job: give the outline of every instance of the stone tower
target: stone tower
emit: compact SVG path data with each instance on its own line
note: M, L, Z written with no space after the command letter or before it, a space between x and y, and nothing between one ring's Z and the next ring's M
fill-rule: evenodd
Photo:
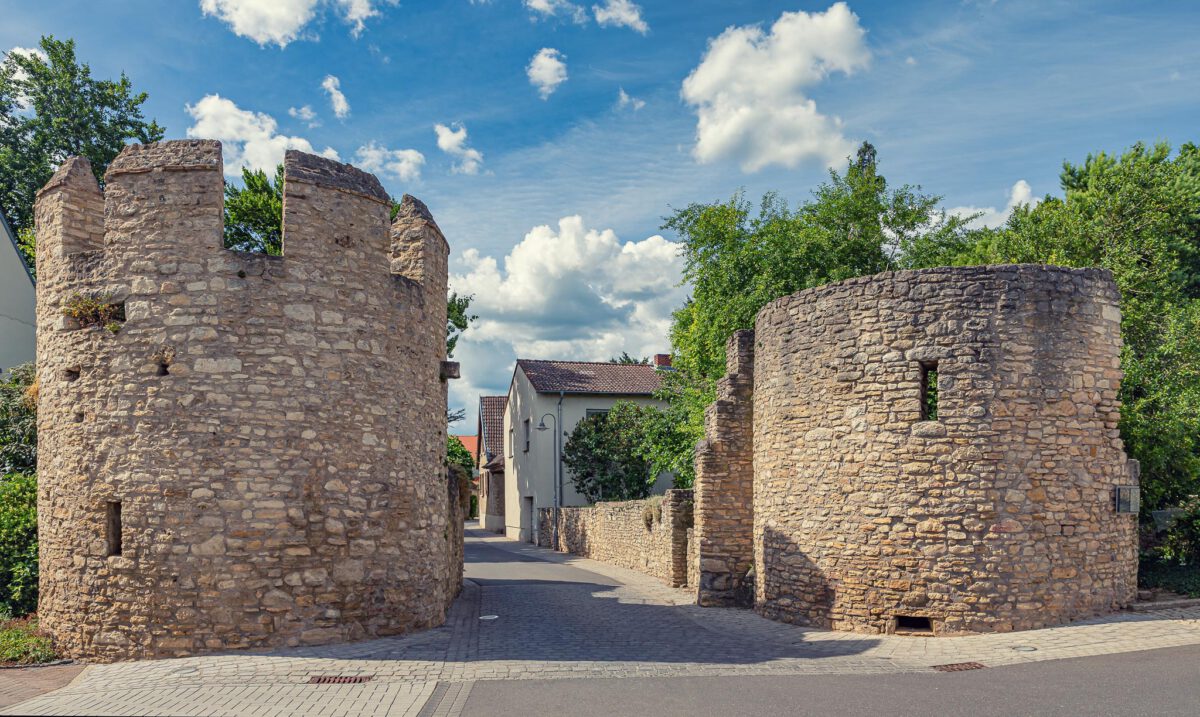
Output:
M699 597L702 604L749 603L768 617L844 630L883 632L908 629L942 634L1032 629L1108 612L1132 602L1137 584L1137 515L1118 512L1114 498L1118 487L1137 486L1137 463L1127 460L1118 429L1121 337L1119 295L1107 271L1011 265L906 271L859 278L805 291L771 302L758 313L754 331L739 332L729 344L729 375L721 381L697 458L696 530L699 543Z
M390 199L374 176L330 160L290 150L285 161L283 257L223 249L223 171L219 142L188 140L127 147L108 169L102 194L85 159L69 159L38 194L38 288L40 621L64 654L79 658L110 659L185 655L214 650L322 643L393 634L440 624L456 589L455 539L445 481L446 391L443 375L448 244L423 204L407 196L395 223L389 227ZM105 326L78 319L84 299L102 310Z

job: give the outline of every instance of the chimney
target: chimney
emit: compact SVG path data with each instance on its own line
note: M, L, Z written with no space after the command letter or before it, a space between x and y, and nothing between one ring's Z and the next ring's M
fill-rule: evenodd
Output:
M671 354L655 354L653 358L653 364L656 369L667 369L671 368Z

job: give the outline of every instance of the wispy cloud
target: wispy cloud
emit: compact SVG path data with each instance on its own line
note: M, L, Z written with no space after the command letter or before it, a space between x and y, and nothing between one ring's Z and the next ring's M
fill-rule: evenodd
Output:
M434 125L439 149L457 160L452 169L456 174L477 175L483 160L482 152L467 146L467 128L459 122L452 127L441 124Z
M348 116L350 112L350 106L345 96L340 88L340 79L333 75L327 75L322 81L321 86L328 94L332 110L337 118L344 118Z
M351 26L351 34L356 38L364 31L366 21L380 15L378 8L380 0L200 0L199 4L203 15L215 17L227 24L234 33L263 45L274 44L282 48L292 42L305 36L303 31L318 15L324 6L331 6L342 19ZM395 0L381 0L387 4L395 4Z
M355 154L355 165L364 170L375 174L389 176L404 182L413 182L420 178L421 170L425 162L425 157L420 151L413 149L392 150L372 140L367 144L358 148Z
M594 5L592 9L598 25L602 26L627 27L643 35L649 32L649 27L642 17L640 6L629 0L606 0L605 5Z

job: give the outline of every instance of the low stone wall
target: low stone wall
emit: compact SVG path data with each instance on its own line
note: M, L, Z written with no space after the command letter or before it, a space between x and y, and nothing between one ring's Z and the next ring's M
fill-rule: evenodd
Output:
M692 522L693 494L691 490L669 490L663 495L643 500L599 503L592 506L559 509L557 546L553 543L554 508L541 508L539 518L538 545L598 560L651 575L675 587L688 584L688 542Z

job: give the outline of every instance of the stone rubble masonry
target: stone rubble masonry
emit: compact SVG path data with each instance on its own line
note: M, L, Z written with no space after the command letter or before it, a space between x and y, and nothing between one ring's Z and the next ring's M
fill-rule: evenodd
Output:
M898 617L927 618L934 634L1035 629L1113 611L1132 603L1137 586L1136 515L1115 513L1114 487L1137 482L1136 463L1127 460L1118 431L1121 334L1118 290L1106 270L1011 265L896 272L855 279L786 296L762 308L756 320L752 395L738 397L753 408L753 541L755 609L766 617L842 630L879 633L896 631ZM712 519L706 502L712 478L704 451L698 454L697 525L701 569L744 549L739 534L732 551L703 533ZM937 363L937 420L922 420L922 364ZM701 600L713 575L701 574Z
M109 167L102 194L85 159L68 159L38 195L38 277L40 623L64 656L100 660L187 655L219 650L317 644L396 634L441 624L458 585L460 539L445 492L446 386L438 377L444 350L448 245L424 205L409 196L389 230L389 198L375 178L350 166L289 150L285 162L283 257L223 249L223 172L219 142L190 140L128 146ZM116 334L101 327L81 328L63 315L64 304L76 293L124 305L126 319ZM109 531L114 503L119 503L120 554Z
M695 533L697 548L692 571L697 576L698 604L705 606L750 606L752 596L748 575L754 563L753 533L754 523L753 509L754 469L752 452L753 434L753 391L754 331L740 330L732 335L726 344L727 374L717 382L716 400L705 411L705 437L695 448Z
M598 503L591 506L559 508L558 545L554 544L553 532L554 508L540 508L538 545L605 562L653 576L673 587L685 585L688 580L688 542L693 511L693 491L672 489L661 496L640 500Z

